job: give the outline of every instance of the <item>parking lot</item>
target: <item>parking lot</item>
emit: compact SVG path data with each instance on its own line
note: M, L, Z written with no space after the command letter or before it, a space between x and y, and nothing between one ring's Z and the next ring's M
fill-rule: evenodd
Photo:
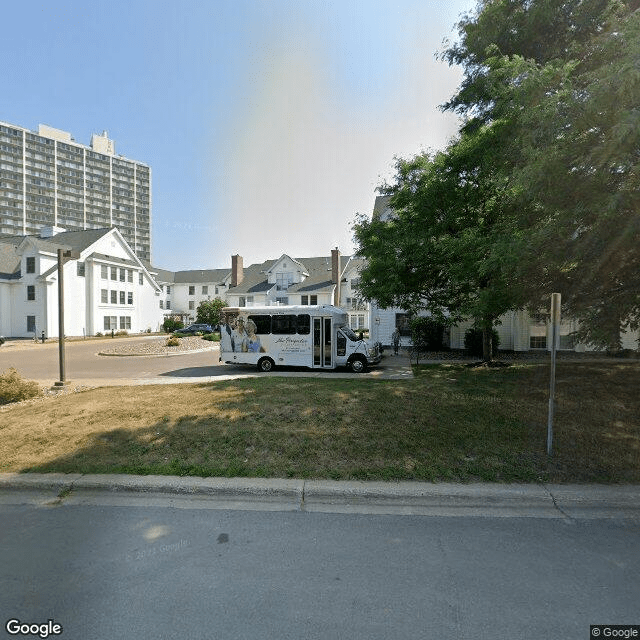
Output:
M408 357L387 355L380 364L363 374L355 374L346 370L323 370L299 368L278 368L272 373L260 373L253 366L229 365L219 362L219 350L217 344L203 341L203 350L166 355L117 357L98 355L102 351L108 350L115 344L126 341L127 346L140 345L140 352L144 353L144 345L152 341L165 341L166 336L133 337L110 340L89 340L67 341L65 347L66 380L72 385L85 386L137 385L146 384L169 384L213 381L263 375L283 375L293 377L356 377L374 379L404 379L412 376ZM0 348L0 372L14 366L24 378L36 381L43 386L50 386L60 378L58 342L50 342L42 344L27 340L19 341L9 341Z

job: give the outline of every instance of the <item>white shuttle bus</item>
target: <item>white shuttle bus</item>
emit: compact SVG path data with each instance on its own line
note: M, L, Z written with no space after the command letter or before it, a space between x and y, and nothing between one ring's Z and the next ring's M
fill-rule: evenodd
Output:
M358 373L366 370L369 365L381 361L378 349L358 337L348 325L348 316L342 309L329 305L303 306L277 306L229 308L222 309L220 329L220 360L228 364L241 363L256 365L260 371L271 371L276 365L329 369L345 366Z

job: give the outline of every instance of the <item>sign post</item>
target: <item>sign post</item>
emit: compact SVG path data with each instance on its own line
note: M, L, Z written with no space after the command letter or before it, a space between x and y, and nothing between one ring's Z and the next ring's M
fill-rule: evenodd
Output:
M547 455L551 457L553 450L552 444L553 440L553 420L554 416L555 388L556 358L556 350L559 331L561 312L561 293L553 293L551 297L551 371L550 382L549 403L547 433Z

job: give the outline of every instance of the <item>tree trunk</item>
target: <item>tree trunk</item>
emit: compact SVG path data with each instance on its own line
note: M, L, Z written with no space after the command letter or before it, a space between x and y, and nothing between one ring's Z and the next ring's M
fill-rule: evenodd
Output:
M493 340L493 328L492 324L484 326L482 330L483 332L483 362L492 362Z

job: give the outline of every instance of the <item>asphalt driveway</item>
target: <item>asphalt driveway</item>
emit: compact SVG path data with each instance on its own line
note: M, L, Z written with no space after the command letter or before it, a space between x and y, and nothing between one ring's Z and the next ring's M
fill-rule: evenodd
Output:
M164 337L153 336L149 337L133 337L113 340L91 340L67 341L65 349L66 379L70 384L78 386L101 386L191 383L270 375L283 375L291 377L346 378L355 377L369 379L404 379L413 377L407 356L387 356L380 364L364 374L355 374L346 370L329 371L300 368L278 368L272 373L261 373L251 366L220 364L218 346L209 347L209 342L202 350L160 356L104 356L98 354L120 340L126 340L127 345L140 344L142 353L144 344L151 340L164 340ZM0 372L14 366L24 378L36 381L43 386L50 386L59 379L59 354L57 341L41 344L28 341L9 341L0 348Z

